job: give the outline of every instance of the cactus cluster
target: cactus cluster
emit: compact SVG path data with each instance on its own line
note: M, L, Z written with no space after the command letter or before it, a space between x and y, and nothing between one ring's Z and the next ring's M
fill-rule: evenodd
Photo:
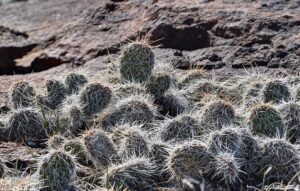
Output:
M154 190L242 190L252 187L265 189L269 184L273 185L279 183L291 186L299 184L300 161L299 153L300 133L300 119L299 90L293 90L299 87L299 80L291 81L289 77L285 78L271 74L239 76L213 77L210 72L198 69L183 71L175 69L171 70L161 64L156 66L154 54L149 44L133 42L121 50L119 58L114 60L111 67L94 76L87 76L79 72L67 74L64 79L50 79L46 81L44 94L36 90L29 82L21 81L14 85L10 94L10 102L12 109L0 115L0 142L10 141L30 147L39 147L41 157L33 156L34 165L30 165L25 169L10 169L12 165L6 162L0 153L0 182L23 174L36 184L30 184L30 190L60 191L83 190L108 190L112 191L127 190L133 191Z

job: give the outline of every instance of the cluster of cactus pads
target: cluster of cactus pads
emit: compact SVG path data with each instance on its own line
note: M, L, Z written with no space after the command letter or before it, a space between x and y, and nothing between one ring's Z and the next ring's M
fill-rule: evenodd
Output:
M4 114L0 124L0 141L13 141L32 147L43 147L46 154L37 158L38 162L29 173L24 171L25 178L30 179L30 184L22 188L30 190L61 191L82 190L106 191L187 190L246 190L250 188L261 190L268 189L273 183L295 190L299 189L300 159L299 151L300 137L300 109L299 96L300 88L288 77L261 74L242 76L232 76L227 79L214 79L202 70L196 68L185 72L155 65L155 57L151 47L145 43L133 42L123 48L117 60L105 72L109 74L103 79L91 78L79 73L69 73L63 80L53 79L46 81L46 92L39 92L28 82L18 82L12 88L10 96L11 110ZM12 179L4 162L0 162L0 180Z

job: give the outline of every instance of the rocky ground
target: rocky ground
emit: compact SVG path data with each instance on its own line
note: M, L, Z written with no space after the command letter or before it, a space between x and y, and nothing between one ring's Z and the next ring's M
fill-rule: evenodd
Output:
M91 76L96 75L99 71L107 66L119 51L121 46L126 43L146 36L155 47L156 62L175 66L180 69L185 70L195 66L203 68L209 73L213 73L218 77L224 77L229 76L233 73L246 74L254 70L281 73L297 73L300 65L300 2L296 0L260 0L158 0L62 0L0 0L0 114L9 103L7 94L12 84L21 79L31 81L36 88L43 87L46 79L63 77L69 70L83 70ZM32 153L30 149L9 143L9 144L0 145L1 153L12 153L6 156L5 160L12 164L26 167L31 164ZM22 160L18 159L22 152ZM13 149L18 146L18 150Z

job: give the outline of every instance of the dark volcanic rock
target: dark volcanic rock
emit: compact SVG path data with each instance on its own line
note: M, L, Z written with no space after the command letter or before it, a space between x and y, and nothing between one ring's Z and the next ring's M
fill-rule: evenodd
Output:
M28 41L28 34L11 29L6 27L0 26L0 75L3 74L13 74L14 72L18 73L18 69L15 65L15 59L21 58L34 48L36 45Z
M205 29L198 25L190 26L175 27L172 25L165 24L161 24L155 28L151 31L151 36L150 40L155 42L154 44L160 45L161 48L169 48L181 50L189 50L187 51L194 50L209 47L210 45L210 38L208 33Z
M227 59L231 61L233 69L234 68L241 68L255 66L267 66L267 65L269 62L274 56L274 52L272 52L268 46L260 46L256 48L252 47L251 48L245 47L240 47Z

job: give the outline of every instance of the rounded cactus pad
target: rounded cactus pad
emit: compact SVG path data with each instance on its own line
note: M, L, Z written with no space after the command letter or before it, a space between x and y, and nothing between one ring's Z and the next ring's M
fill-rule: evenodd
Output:
M170 146L167 144L163 142L155 142L151 144L149 148L149 155L152 161L156 163L158 166L163 167L164 167L167 161L167 158L169 155Z
M146 127L155 119L156 113L156 109L152 101L143 96L132 95L132 96L123 99L116 103L115 107L104 116L102 123L103 127L107 128L105 127L115 126L119 124L127 123L131 124L144 125L144 127Z
M240 156L241 150L240 145L241 147L241 142L240 135L238 132L237 128L225 128L223 129L214 131L210 133L208 141L208 146L211 152L212 151L213 153L217 153L221 151L224 152L229 152L234 153L239 156Z
M198 135L200 135L204 132L200 125L199 121L190 114L182 114L172 119L170 119L164 122L161 126L159 130L160 132L160 136L163 141L179 142L188 140L193 138Z
M14 109L31 107L34 106L36 93L33 87L27 82L22 82L19 82L14 85L10 96L11 101Z
M108 87L104 87L104 86L98 83L94 83L87 85L83 90L80 95L80 106L81 104L83 114L88 117L100 112L105 108L107 107L111 100L112 94L111 96L111 91Z
M150 77L146 84L146 89L148 92L156 97L159 97L163 95L170 87L172 79L171 78L168 74L160 73L150 76Z
M85 120L84 115L80 108L76 107L77 106L72 106L68 112L67 113L69 125L68 123L68 129L72 134L76 135L81 132L84 128L85 124Z
M292 178L299 173L300 169L300 160L298 152L294 146L285 140L281 139L270 139L263 145L263 149L260 164L261 164L261 168L259 172L262 172L262 176L265 176L265 180L267 184L278 182L288 183L289 181L293 181ZM269 167L271 168L268 173L267 171Z
M38 171L37 172L39 176L39 179L42 183L43 187L42 191L64 191L70 189L74 182L75 178L76 170L76 166L74 161L72 157L68 154L61 151L52 151L46 155L41 161L38 167Z
M248 117L248 123L250 126L252 132L256 135L261 135L270 137L274 137L278 136L281 137L284 135L285 129L283 120L278 111L273 107L269 105L265 104L260 104L255 106L251 109L250 114Z
M241 164L234 154L229 152L218 152L214 158L213 167L213 173L212 178L222 182L226 184L232 185L239 181L240 181L241 176L245 173L241 170Z
M120 69L121 79L123 79L129 81L143 82L147 80L151 74L155 63L155 59L154 54L151 49L151 48L145 45L138 43L132 43L123 50L121 55L120 58Z
M83 137L84 137L84 144L86 148L87 152L89 156L92 160L95 166L100 170L105 169L112 163L113 159L117 154L117 152L112 141L105 133L100 130L94 129L95 130L90 130L85 133Z
M257 159L260 153L260 147L258 142L256 138L252 135L251 131L247 128L239 128L238 131L239 137L240 135L241 142L239 148L240 146L240 156L238 156L241 160L242 158L242 164L241 169L245 172L247 176L251 176L253 177L257 170Z
M144 137L144 133L142 131L139 127L140 126L134 126L127 129L124 129L122 133L122 138L121 142L120 155L124 157L122 158L127 158L133 156L142 157L147 155L148 153L148 144L146 140L146 137Z
M89 161L90 161L86 150L85 149L83 141L80 140L82 139L75 139L73 140L67 140L62 146L65 151L69 152L74 156L75 156L76 161L82 165L88 165Z
M65 83L67 87L67 91L69 95L70 94L77 93L80 89L85 84L88 82L87 78L83 75L81 74L71 73L67 75L65 79Z
M179 86L182 86L187 85L197 80L202 80L203 78L207 78L206 74L205 76L205 71L201 69L194 69L189 71L179 79Z
M156 167L149 159L143 158L130 158L127 162L110 166L106 173L104 175L102 179L103 185L108 189L113 188L117 190L152 190L152 187L157 175L157 171Z
M247 108L252 107L257 102L259 102L262 98L262 94L261 96L264 86L264 84L262 82L258 81L254 81L250 83L248 88L245 92L244 99L244 107Z
M247 128L239 127L228 127L212 132L211 132L208 138L208 146L211 152L217 155L220 153L232 153L235 157L239 159L240 167L243 172L243 177L247 175L251 176L257 170L256 161L257 157L259 154L260 148L257 141L251 133Z
M171 91L164 92L166 93L158 99L156 100L156 104L160 105L161 107L160 113L164 115L169 115L173 117L174 117L186 111L190 108L191 105L187 98L181 93L175 90L171 90Z
M282 105L279 110L282 117L284 121L285 126L287 131L286 136L287 134L287 139L292 143L293 143L298 139L300 138L300 106L298 103L294 103L290 102Z
M46 130L45 129L42 115L33 109L27 108L28 109L23 109L15 111L11 116L8 122L8 126L9 134L12 139L23 140L40 141L46 138L47 138Z
M242 105L244 102L244 96L247 90L248 85L249 85L247 80L243 79L240 78L242 77L237 77L233 76L235 77L230 78L224 82L220 82L220 87L218 95L220 98L226 100L235 105L242 106Z
M282 101L287 101L289 100L291 96L288 86L282 82L278 80L274 80L276 81L272 81L268 83L267 83L263 93L264 100L267 104L267 102L279 103Z
M232 105L222 100L216 100L218 101L214 101L207 103L207 104L204 108L204 110L201 123L203 127L210 129L220 129L224 126L229 125L233 123L235 119L235 111Z
M169 170L174 178L178 179L191 178L198 180L211 170L211 166L210 166L213 159L213 155L208 150L207 146L200 142L192 141L193 142L188 142L174 148L170 153L167 164Z
M48 103L48 107L52 109L56 109L63 101L65 99L67 91L66 88L63 83L57 80L48 80L46 84L46 86L48 94L46 98L46 99Z
M167 165L167 161L169 154L170 149L171 151L171 145L169 145L163 142L158 141L152 142L154 141L151 141L151 145L149 147L149 157L152 162L158 167L159 172L158 172L160 176L158 181L161 182L166 182L170 180L171 176L170 172L166 170Z
M208 80L201 80L199 81L194 82L196 83L191 84L189 88L187 90L188 94L191 96L194 101L198 101L205 97L208 94L214 94L219 96L219 93L222 92L223 92L223 87L222 87L216 82Z

